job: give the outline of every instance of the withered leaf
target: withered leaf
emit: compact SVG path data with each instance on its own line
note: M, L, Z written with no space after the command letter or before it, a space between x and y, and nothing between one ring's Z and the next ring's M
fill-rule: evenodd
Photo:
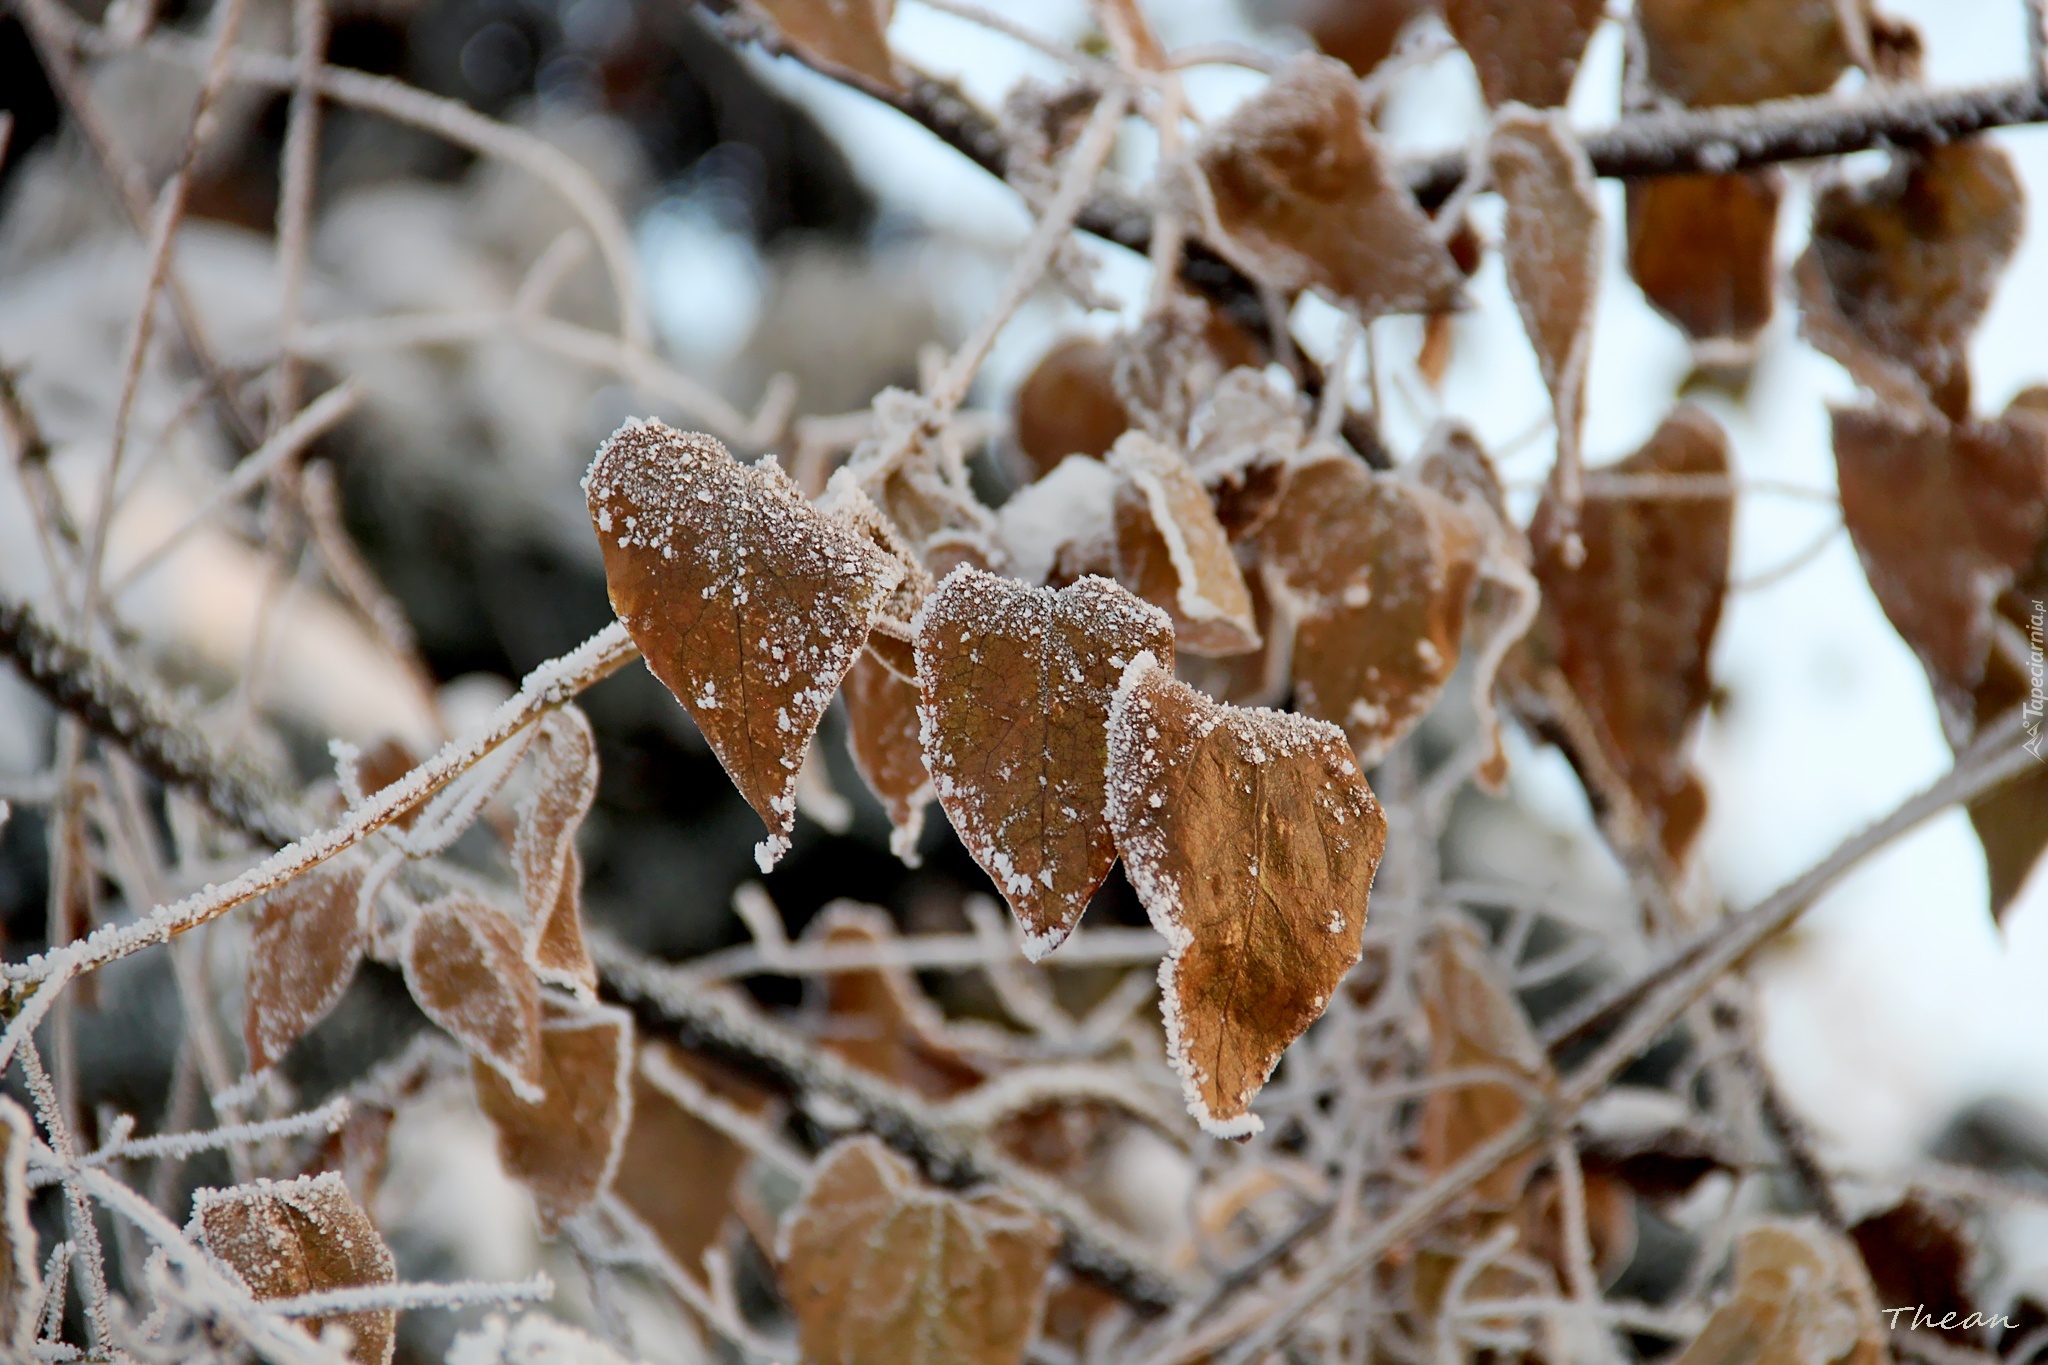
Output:
M361 753L357 760L356 771L360 789L366 797L373 797L387 787L407 775L419 760L404 741L394 736L387 736ZM423 801L397 815L392 822L400 828L410 828L418 818Z
M677 1072L746 1113L757 1114L766 1106L768 1096L727 1072L667 1044L651 1042L643 1047L633 1078L633 1116L614 1184L620 1198L648 1227L680 1266L694 1270L706 1249L714 1245L733 1207L733 1187L748 1159L747 1149L675 1100L662 1082Z
M859 774L887 810L892 826L890 848L909 867L919 866L919 848L927 804L936 798L919 739L918 684L898 676L870 650L864 653L846 676L842 693L846 708L849 748Z
M1260 645L1247 586L1209 495L1181 455L1140 432L1129 432L1117 441L1107 462L1119 480L1115 504L1115 566L1118 579L1138 595L1167 611L1173 620L1179 649L1214 657L1243 653Z
M850 71L873 83L893 89L899 88L886 37L894 0L749 0L769 15L783 38L809 58Z
M1130 425L1129 416L1117 391L1114 376L1116 357L1110 346L1091 337L1073 337L1060 342L1048 350L1017 390L1013 402L1015 441L1038 477L1050 472L1070 454L1102 457Z
M1249 1106L1288 1045L1319 1017L1344 974L1360 959L1368 893L1385 843L1386 823L1340 729L1302 716L1221 705L1175 679L1156 659L1141 655L1125 669L1109 719L1108 818L1133 887L1170 948L1159 972L1169 1056L1181 1077L1189 1109L1205 1129L1222 1136L1247 1136L1264 1126Z
M611 1183L631 1120L631 1071L634 1054L632 1017L611 1006L587 1005L571 1009L548 1003L541 1027L540 1102L528 1104L495 1069L472 1060L471 1072L480 1107L496 1128L500 1158L507 1172L527 1185L533 1196L543 1234L549 1235L595 1200Z
M853 1065L932 1099L947 1099L975 1086L985 1078L987 1071L949 1037L947 1023L907 971L899 967L881 966L824 974L820 980L824 1019L822 1045ZM829 903L806 928L802 939L808 943L886 947L898 938L886 911L844 899Z
M1360 78L1368 75L1394 51L1404 31L1413 20L1436 9L1435 0L1316 0L1299 21L1319 50L1346 63Z
M384 1240L338 1174L329 1173L282 1182L264 1180L224 1189L201 1189L194 1194L194 1213L187 1230L207 1251L234 1270L258 1300L274 1300L322 1292L396 1283L396 1264ZM371 1310L300 1321L315 1337L331 1321L346 1327L354 1336L349 1358L361 1365L388 1365L394 1356L396 1313L392 1310Z
M1000 1365L1023 1360L1045 1303L1047 1272L1059 1241L1057 1226L1005 1190L959 1196L932 1187L876 1138L861 1135L838 1142L822 1156L801 1200L786 1217L777 1237L784 1292L796 1315L804 1358L822 1365Z
M1811 243L1794 270L1802 306L1802 332L1884 402L1932 407L1959 421L1970 415L1969 340L1988 305L1999 276L2016 249L2025 223L2024 195L2008 155L1981 137L1896 156L1890 173L1867 184L1832 183L1817 197Z
M302 1036L329 1013L344 995L365 953L368 935L363 897L368 864L360 858L344 856L321 863L264 897L258 905L249 957L244 1034L252 1073L270 1068Z
M1535 641L1553 660L1588 719L1602 754L1626 785L1673 864L1682 864L1705 815L1705 791L1685 760L1684 746L1710 695L1708 660L1723 601L1732 533L1731 498L1595 498L1584 503L1576 526L1585 557L1572 566L1554 497L1547 493L1529 529L1544 602ZM1729 476L1727 438L1713 418L1685 404L1672 413L1639 451L1606 470L1619 475Z
M1218 224L1251 272L1283 290L1316 288L1344 302L1366 320L1390 313L1430 312L1452 306L1463 279L1410 193L1393 175L1388 159L1368 129L1355 79L1341 62L1318 56L1296 58L1262 92L1247 100L1207 135L1195 155L1208 182Z
M1960 744L1975 728L1975 694L1985 677L1994 631L1993 603L2018 574L2031 566L2048 525L2048 426L2014 413L1992 421L1953 423L1934 413L1879 406L1834 410L1833 429L1841 512L1879 605L1926 668L1950 742Z
M424 905L408 929L402 969L410 993L427 1016L456 1039L475 1058L488 1064L528 1101L540 1102L541 1033L539 985L527 964L520 931L505 914L481 898L455 891Z
M1880 1365L1890 1359L1871 1287L1853 1246L1812 1219L1760 1221L1744 1231L1736 1253L1734 1295L1713 1313L1702 1332L1677 1359L1677 1365Z
M27 1160L34 1143L34 1129L26 1113L12 1100L0 1096L0 1346L24 1351L36 1333L35 1311L41 1292L39 1241L29 1220Z
M1284 594L1283 609L1295 619L1293 659L1297 710L1343 726L1368 767L1427 714L1456 667L1482 546L1481 528L1449 501L1418 482L1374 471L1350 455L1327 454L1294 467L1278 503L1257 533L1270 588Z
M1101 807L1107 757L1104 728L1121 669L1143 651L1171 660L1174 634L1167 615L1106 579L1089 576L1059 591L1035 588L964 567L951 574L930 597L920 618L917 658L921 689L919 712L925 757L939 800L968 851L992 878L1025 929L1024 951L1036 961L1070 934L1117 856Z
M1587 43L1604 14L1603 0L1444 0L1446 24L1472 60L1488 106L1497 107L1513 102L1542 108L1565 104Z
M525 950L537 973L547 981L588 992L595 989L596 975L583 942L580 905L581 865L574 840L596 794L599 774L595 736L581 710L570 704L548 714L538 725L539 750L533 793L520 807L512 855L529 916Z
M1430 1040L1428 1073L1432 1078L1481 1068L1499 1070L1520 1078L1534 1091L1548 1090L1556 1078L1531 1030L1526 1015L1473 932L1460 925L1436 935L1423 959L1417 990L1427 1016ZM1420 1127L1421 1159L1429 1173L1439 1174L1527 1114L1530 1103L1524 1092L1503 1081L1445 1085L1431 1090L1424 1099ZM1531 1153L1499 1166L1475 1187L1476 1198L1501 1210L1517 1201L1540 1154Z
M1987 1334L1974 1326L1960 1326L1978 1309L1970 1292L1978 1257L1962 1207L1914 1194L1859 1221L1848 1232L1871 1278L1874 1290L1884 1304L1917 1304L1935 1324L1929 1329L1962 1346L1990 1345ZM1950 1326L1939 1325L1946 1316Z
M1497 116L1488 146L1493 180L1505 203L1504 253L1510 287L1554 404L1561 478L1575 496L1586 381L1602 257L1601 218L1590 161L1562 113L1510 108ZM1541 8L1524 4L1515 6L1516 12Z
M1774 306L1773 245L1784 176L1773 167L1727 175L1664 176L1626 182L1629 271L1649 302L1697 343L1710 340L1749 341L1769 322Z
M1635 12L1641 30L1649 80L1656 88L1690 106L1751 104L1762 100L1825 93L1851 63L1858 48L1870 43L1861 4L1846 4L1839 0L1639 0ZM1854 15L1857 31L1845 32L1842 20L1846 11Z
M688 710L728 773L769 829L755 856L765 871L786 851L795 813L794 784L819 720L903 573L903 567L863 537L816 511L770 457L753 466L739 465L708 435L679 433L657 422L629 422L604 443L584 480L590 511L601 540L611 600L654 672Z

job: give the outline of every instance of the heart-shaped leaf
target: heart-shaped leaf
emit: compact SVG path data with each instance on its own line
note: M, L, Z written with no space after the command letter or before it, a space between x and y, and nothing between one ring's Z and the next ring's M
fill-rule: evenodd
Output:
M1651 304L1696 342L1719 340L1745 344L1758 334L1773 314L1775 284L1773 249L1784 176L1773 168L1727 175L1664 176L1626 183L1628 270Z
M1444 0L1444 16L1448 27L1471 58L1488 106L1497 107L1513 102L1542 108L1565 104L1587 43L1604 14L1603 0Z
M369 941L363 897L369 864L361 858L345 856L314 866L259 902L249 957L244 1034L252 1073L274 1065L292 1045L336 1006L352 981Z

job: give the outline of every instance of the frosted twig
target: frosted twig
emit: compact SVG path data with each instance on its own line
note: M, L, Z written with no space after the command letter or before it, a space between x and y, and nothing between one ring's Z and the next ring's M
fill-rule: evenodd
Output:
M133 1160L166 1157L182 1160L200 1152L318 1132L336 1133L347 1119L352 1105L346 1096L338 1096L314 1109L275 1119L236 1124L203 1131L167 1134L109 1144L78 1160L82 1167L101 1166L117 1160Z
M1846 526L1838 517L1803 547L1783 561L1755 574L1732 580L1727 585L1727 592L1738 593L1758 591L1785 580L1816 561L1825 553Z
M85 1268L88 1293L86 1312L92 1343L103 1348L111 1345L112 1323L104 1254L91 1209L78 1187L67 1183L64 1194L71 1234ZM57 1158L68 1165L76 1155L75 1140L65 1116L65 1108L42 1063L32 1039L20 1048L18 1055L25 1084Z
M286 1317L323 1317L356 1312L386 1310L405 1311L428 1307L462 1307L476 1305L545 1301L552 1298L556 1288L546 1273L537 1273L526 1280L514 1282L465 1281L449 1283L422 1283L360 1286L262 1301L262 1309Z
M278 336L291 336L300 324L318 158L320 119L319 77L327 47L329 24L325 0L292 0L295 74L279 171L280 194L277 216L278 266L281 283ZM269 426L272 438L298 411L300 372L295 356L282 355L275 370Z
M1559 1184L1559 1205L1567 1287L1576 1306L1589 1313L1600 1302L1600 1291L1588 1227L1584 1175L1578 1152L1569 1135L1560 1135L1550 1142L1551 1163ZM1612 1358L1612 1346L1608 1343L1607 1355Z
M569 1224L568 1230L580 1255L597 1265L640 1268L649 1271L702 1322L754 1360L778 1361L788 1354L752 1331L738 1313L718 1299L675 1260L656 1236L615 1193L608 1192L600 1197L598 1209L622 1237L610 1246L599 1242L585 1219Z
M967 970L985 968L996 953L1023 961L1022 945L1011 939L998 945L971 934L920 934L903 937L885 946L859 943L795 943L769 952L754 944L724 949L675 965L676 973L700 983L758 975L811 976L896 966L914 970ZM1117 929L1078 931L1040 964L1046 968L1143 965L1157 962L1166 953L1166 941L1151 929Z

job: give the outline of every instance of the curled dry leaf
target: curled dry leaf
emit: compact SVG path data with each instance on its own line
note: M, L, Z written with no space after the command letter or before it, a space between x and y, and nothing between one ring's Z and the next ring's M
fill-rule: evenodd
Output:
M533 793L520 807L512 854L529 916L524 952L540 978L585 993L595 993L596 973L583 939L580 904L581 870L575 837L596 796L599 775L595 736L581 710L570 704L548 714L538 725L540 746Z
M962 1196L935 1189L877 1139L861 1135L838 1142L821 1157L800 1201L786 1217L777 1236L783 1290L797 1317L803 1356L819 1365L997 1365L1022 1361L1044 1309L1047 1273L1060 1238L1055 1225L1013 1195L997 1190Z
M822 979L824 1021L822 1045L855 1066L932 1099L947 1099L981 1083L988 1071L950 1037L948 1024L905 969L889 965L826 974ZM876 907L839 899L827 905L805 929L804 942L885 948L898 938L888 913Z
M497 1131L499 1156L507 1173L527 1185L533 1196L543 1235L552 1235L561 1224L587 1207L608 1187L616 1170L631 1120L631 1072L635 1037L630 1016L615 1007L583 1005L572 1009L547 1002L541 1028L540 1102L528 1103L495 1069L472 1061L471 1072L480 1107Z
M1731 498L1600 498L1583 505L1577 527L1585 558L1575 566L1570 562L1555 498L1547 493L1529 529L1544 604L1529 644L1537 666L1555 668L1583 716L1587 735L1536 701L1531 718L1569 746L1592 745L1595 753L1573 753L1574 762L1610 768L1632 797L1672 864L1682 864L1705 815L1706 792L1685 759L1685 745L1709 698L1708 660L1722 605L1731 544L1733 511ZM1727 438L1713 418L1686 404L1666 419L1641 450L1607 469L1618 475L1730 476Z
M868 650L905 680L915 680L914 635L911 623L936 581L919 555L860 484L851 471L843 467L835 471L818 503L819 510L865 539L902 568L902 576L884 602L868 638Z
M933 593L920 616L917 650L921 741L939 800L966 848L1002 891L1025 931L1024 952L1035 961L1067 938L1115 860L1116 851L1101 811L1107 758L1104 726L1123 667L1144 651L1171 660L1174 634L1167 615L1108 580L1090 576L1055 592L966 568L954 571Z
M1748 343L1771 318L1774 304L1773 247L1784 176L1773 167L1727 175L1663 176L1626 183L1628 270L1651 304L1696 343L1715 340Z
M602 446L584 482L592 518L599 534L612 602L653 671L688 710L726 770L769 829L755 856L765 871L787 850L795 813L794 784L822 714L905 570L866 539L815 510L769 456L751 467L736 463L715 439L636 420L623 426Z
M29 1219L27 1161L34 1144L34 1129L26 1113L12 1100L0 1096L0 1348L25 1350L36 1333L35 1311L41 1294L39 1242Z
M1209 496L1181 455L1140 432L1129 432L1117 441L1107 462L1119 480L1115 503L1115 566L1118 579L1138 595L1167 611L1174 621L1177 647L1194 654L1226 656L1258 648L1260 641L1245 580Z
M1170 948L1159 974L1170 1058L1181 1077L1190 1112L1210 1133L1243 1138L1263 1128L1249 1105L1288 1045L1319 1017L1340 981L1360 957L1368 894L1385 843L1386 823L1341 730L1304 716L1221 705L1175 679L1157 659L1142 654L1125 669L1109 719L1108 819L1133 886Z
M282 1182L264 1180L224 1189L201 1189L193 1195L194 1213L186 1232L235 1272L258 1300L286 1299L308 1294L396 1283L396 1264L385 1241L339 1175L329 1173ZM354 1338L348 1357L360 1365L388 1365L395 1352L395 1310L371 1310L300 1321L316 1337L329 1322L347 1327Z
M519 929L503 912L474 895L454 891L422 907L408 930L402 968L409 991L424 1013L463 1045L473 1057L491 1066L525 1101L540 1103L541 1034L539 986L527 963Z
M897 675L870 650L863 653L846 676L842 693L846 708L849 748L859 774L887 811L892 827L889 847L906 866L917 867L921 861L918 849L924 825L925 807L936 798L919 741L918 685Z
M886 36L894 0L749 0L770 17L782 37L806 57L856 74L872 83L893 89L901 88L894 71Z
M746 1114L757 1115L767 1107L768 1096L723 1069L668 1044L651 1041L643 1047L633 1077L632 1119L614 1183L619 1197L652 1231L679 1266L695 1271L707 1249L715 1245L733 1207L735 1185L749 1157L745 1148L674 1098L672 1077L681 1076Z
M1871 1286L1853 1246L1812 1219L1759 1221L1743 1233L1736 1253L1734 1292L1677 1360L1677 1365L1880 1365L1890 1359Z
M1016 391L1013 401L1014 439L1037 477L1045 475L1074 453L1101 458L1130 425L1129 415L1117 391L1114 376L1116 357L1110 345L1090 337L1071 337L1049 349Z
M1194 153L1208 186L1216 223L1249 271L1282 290L1316 288L1342 301L1367 320L1389 313L1428 312L1450 307L1458 297L1462 276L1409 191L1394 177L1388 159L1368 129L1356 81L1344 64L1321 56L1300 57L1209 134Z
M1601 217L1590 162L1562 112L1509 108L1497 116L1488 146L1492 178L1506 205L1503 243L1509 284L1554 405L1558 451L1557 481L1569 506L1577 501L1585 387L1602 259ZM1522 2L1516 12L1542 8Z
M326 1016L343 997L362 959L369 939L364 901L369 864L362 859L345 855L317 865L264 897L257 907L249 956L244 1033L252 1073L272 1067L299 1038Z
M1605 11L1603 0L1443 0L1446 24L1473 62L1484 97L1492 108L1513 102L1538 107L1562 106L1568 97L1585 47Z
M1429 712L1456 667L1482 546L1481 528L1449 501L1420 483L1374 471L1350 455L1326 454L1294 467L1276 506L1260 527L1257 542L1269 583L1294 623L1293 665L1296 707L1306 714L1342 725L1368 767Z
M1662 92L1692 106L1734 105L1826 92L1871 42L1864 5L1856 0L1641 0L1635 7L1650 82ZM1845 16L1855 27L1844 27Z
M2023 192L2006 152L1980 137L1895 157L1891 173L1863 185L1834 182L1816 200L1811 244L1794 269L1803 311L1802 332L1884 402L1935 408L1957 421L1970 415L1969 340L1989 303L1994 287L2020 240L2026 218Z

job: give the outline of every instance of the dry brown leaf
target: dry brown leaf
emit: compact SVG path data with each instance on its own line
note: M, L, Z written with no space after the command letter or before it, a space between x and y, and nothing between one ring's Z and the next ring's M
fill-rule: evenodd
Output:
M1890 1359L1871 1286L1852 1245L1813 1219L1759 1221L1744 1231L1736 1253L1734 1294L1714 1314L1674 1365L1881 1365Z
M495 1069L472 1060L471 1073L479 1104L497 1131L499 1156L506 1171L531 1190L543 1235L552 1235L563 1223L584 1209L608 1187L616 1170L631 1121L631 1071L634 1054L632 1017L612 1006L586 1005L570 1009L548 1001L541 1028L540 1103L527 1103Z
M1385 842L1386 823L1341 730L1301 715L1226 707L1178 681L1155 659L1142 654L1125 669L1109 719L1108 818L1133 887L1170 949L1159 971L1169 1056L1181 1077L1190 1113L1211 1133L1242 1138L1263 1128L1249 1105L1288 1045L1319 1017L1339 982L1360 957L1368 894Z
M490 1065L528 1102L541 1101L540 988L528 965L519 928L497 908L473 895L454 891L422 907L408 929L402 969L410 993L427 1016L462 1044L473 1057Z
M1963 1207L1911 1193L1896 1204L1865 1217L1849 1229L1849 1235L1869 1273L1877 1296L1886 1304L1917 1305L1937 1324L1946 1318L1951 1325L1928 1328L1961 1347L1992 1346L1989 1333L1977 1329L1987 1320L1980 1314L1977 1324L1962 1326L1978 1309L1970 1290L1977 1273L1979 1256Z
M946 1099L976 1086L988 1072L950 1038L947 1023L904 968L884 966L825 974L820 978L825 1019L821 1043L850 1064L932 1099ZM807 943L885 947L898 941L894 925L885 910L840 899L828 904L806 927L802 940Z
M1195 154L1213 201L1216 222L1251 273L1286 291L1313 287L1340 299L1367 320L1391 313L1431 312L1454 304L1463 281L1456 265L1367 127L1356 80L1341 61L1306 55L1294 60L1260 93L1247 100L1205 138Z
M849 672L843 685L850 751L860 775L887 811L892 825L890 849L906 866L915 867L922 862L918 851L927 805L936 798L919 741L918 684L900 677L870 651L865 652Z
M388 735L361 753L357 758L356 769L359 788L366 797L372 797L408 774L418 761L418 757L403 740ZM394 817L393 824L401 828L410 828L416 821L427 798L423 799Z
M25 1350L36 1334L35 1310L41 1295L39 1243L29 1217L28 1202L27 1159L34 1145L34 1128L26 1113L12 1100L0 1096L0 1348Z
M633 1116L614 1184L618 1197L647 1225L678 1264L694 1273L705 1251L715 1244L733 1208L733 1189L750 1155L744 1147L673 1099L658 1082L666 1069L681 1073L750 1116L761 1113L769 1096L726 1071L666 1043L648 1042L633 1075Z
M1749 104L1764 100L1826 92L1870 41L1866 17L1855 11L1856 32L1845 32L1841 18L1852 6L1839 0L1639 0L1635 11L1641 31L1648 78L1655 87L1683 103L1696 106Z
M1434 0L1317 0L1298 21L1321 51L1344 62L1358 77L1368 76L1394 51L1409 23L1437 8Z
M2048 426L2022 416L1956 425L1931 412L1867 406L1833 412L1834 442L1842 515L1879 605L1926 668L1950 742L1963 743L1976 726L1976 693L1984 680L1994 632L1994 603L2018 574L2030 568L2048 525Z
M308 1294L396 1283L396 1264L383 1238L338 1174L330 1173L280 1182L264 1180L224 1189L202 1189L193 1194L194 1212L187 1230L209 1253L234 1270L258 1300L286 1299ZM396 1311L372 1310L299 1321L315 1337L331 1322L347 1328L354 1337L348 1358L362 1365L386 1365L394 1358Z
M1681 865L1705 815L1705 791L1685 760L1685 744L1710 695L1708 659L1722 604L1731 550L1732 498L1598 498L1584 503L1577 524L1584 560L1572 566L1554 498L1547 494L1529 528L1544 605L1531 645L1558 668L1589 721L1602 756L1626 785L1672 863ZM1686 404L1667 418L1641 450L1604 471L1619 475L1730 476L1727 438L1713 418Z
M595 993L596 973L583 940L580 903L581 865L574 840L596 796L599 772L595 736L581 710L570 704L548 714L538 725L539 752L533 793L521 806L512 854L528 912L525 955L541 979L585 993Z
M965 846L1002 892L1025 930L1024 951L1035 961L1067 938L1115 860L1115 848L1101 812L1106 755L1104 726L1122 668L1143 651L1171 660L1173 629L1167 615L1108 580L1090 576L1054 592L965 568L953 572L930 597L920 618L918 646L921 739L938 798Z
M1428 1019L1430 1042L1428 1073L1432 1078L1481 1068L1507 1072L1540 1093L1554 1087L1555 1075L1534 1037L1525 1014L1475 934L1463 925L1438 933L1424 958L1417 989ZM1421 1159L1428 1172L1438 1175L1526 1115L1530 1105L1525 1093L1506 1081L1440 1085L1424 1099L1420 1124ZM1517 1202L1541 1154L1528 1153L1497 1168L1473 1188L1477 1199L1499 1211Z
M1491 108L1516 103L1538 107L1562 106L1568 97L1586 44L1605 13L1604 0L1444 0L1445 22L1472 60L1484 97Z
M590 510L601 541L612 602L653 671L688 710L728 773L769 829L755 856L765 871L787 850L795 813L794 784L821 716L903 575L903 567L865 538L816 511L769 456L751 467L738 464L708 435L679 433L657 422L629 422L605 442L584 481Z
M1294 621L1293 666L1297 710L1344 726L1363 763L1370 766L1429 712L1456 666L1483 544L1480 526L1441 495L1415 481L1375 472L1350 455L1329 454L1294 467L1278 502L1257 533L1268 583Z
M822 1156L801 1200L785 1218L777 1238L783 1290L797 1318L804 1358L820 1365L1001 1365L1022 1361L1044 1309L1047 1273L1060 1238L1056 1225L1004 1190L959 1196L934 1188L876 1138L860 1136L838 1142Z
M1114 376L1116 357L1110 345L1090 337L1070 337L1049 349L1017 390L1013 399L1013 418L1016 443L1028 461L1034 477L1046 475L1072 453L1101 458L1130 425L1129 416L1117 391Z
M1653 307L1697 342L1722 339L1743 344L1756 336L1770 319L1774 304L1773 246L1784 177L1774 167L1728 175L1665 176L1626 182L1629 272Z
M854 73L875 84L891 89L902 88L895 74L886 35L893 9L893 0L749 0L770 17L781 36L807 58Z
M1212 502L1187 462L1178 453L1140 432L1128 432L1116 442L1107 463L1119 480L1115 504L1115 568L1118 579L1140 596L1167 611L1173 620L1178 648L1194 654L1225 657L1258 648L1260 641L1247 586Z
M1811 244L1795 266L1804 335L1883 401L1935 409L1961 421L1970 415L1969 341L2024 230L2024 193L2006 153L1981 137L1895 157L1892 172L1864 185L1834 182L1817 197Z
M338 1004L354 977L368 943L367 917L362 903L368 864L360 858L343 856L318 865L265 896L258 906L249 956L244 1033L252 1073L274 1066L291 1046Z
M529 927L525 940L526 961L540 980L565 987L581 997L594 998L599 978L584 937L581 904L583 872L580 856L572 844L568 851L555 905L541 925Z
M1590 162L1562 112L1507 108L1497 117L1488 143L1492 178L1505 203L1503 246L1510 288L1552 398L1556 421L1559 479L1569 498L1577 498L1585 389L1602 261L1601 216Z

